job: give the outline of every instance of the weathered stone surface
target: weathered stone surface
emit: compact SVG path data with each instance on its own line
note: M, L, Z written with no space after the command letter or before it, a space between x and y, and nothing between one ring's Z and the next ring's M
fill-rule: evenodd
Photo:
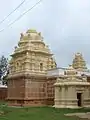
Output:
M81 53L80 55L79 53L74 56L76 57L74 61L73 66L71 65L66 69L64 71L64 75L62 75L58 77L56 83L54 84L55 88L55 103L54 107L59 108L71 108L86 107L90 107L90 84L87 80L87 76L86 75L82 75L82 73L78 73L78 71L81 72L79 71L83 72L82 71L84 72L85 68L85 64L84 64L81 63L85 61L83 60L82 59ZM79 66L80 68L80 69L78 68ZM82 66L84 65L84 67ZM76 66L78 67L75 67Z
M52 104L52 101L54 101L54 91L53 84L54 84L52 80L47 80L46 73L47 75L47 70L54 68L56 68L56 63L53 57L53 55L47 45L43 42L43 38L41 35L41 33L39 33L35 30L28 30L25 34L21 33L20 42L19 40L18 47L15 47L15 51L14 52L11 56L12 56L12 58L10 62L10 73L8 77L8 96L7 98L9 105L27 105L25 106L32 105L41 105ZM49 100L49 104L48 102Z

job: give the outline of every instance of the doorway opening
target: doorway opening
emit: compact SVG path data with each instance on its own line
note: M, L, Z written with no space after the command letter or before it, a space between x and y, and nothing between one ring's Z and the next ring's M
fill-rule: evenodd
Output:
M78 101L77 103L80 108L82 105L82 93L77 93L77 97Z

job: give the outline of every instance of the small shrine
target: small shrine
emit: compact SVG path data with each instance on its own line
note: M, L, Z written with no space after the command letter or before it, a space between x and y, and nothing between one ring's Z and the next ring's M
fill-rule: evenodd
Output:
M86 65L84 60L82 56L82 54L78 53L74 55L76 56L75 57L73 61L73 64L68 67L69 68L64 69L62 73L57 77L57 80L55 84L54 83L55 89L55 103L54 107L59 108L71 108L86 107L90 107L90 82L87 81L88 76L89 74L89 79L90 77L90 72L88 72ZM88 73L88 75L86 74Z

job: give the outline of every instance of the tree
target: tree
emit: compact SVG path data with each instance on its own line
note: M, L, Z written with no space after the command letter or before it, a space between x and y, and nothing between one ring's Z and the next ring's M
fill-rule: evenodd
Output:
M8 59L3 56L1 56L0 61L0 80L3 84L7 84L7 82L6 78L9 72L8 65Z

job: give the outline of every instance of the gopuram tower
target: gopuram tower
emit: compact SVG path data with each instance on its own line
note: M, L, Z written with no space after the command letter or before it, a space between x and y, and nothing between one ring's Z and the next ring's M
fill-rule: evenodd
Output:
M25 34L21 33L20 41L18 43L18 47L15 47L15 51L14 52L11 56L12 57L10 63L10 72L8 78L8 98L7 96L8 104L11 105L18 105L23 106L23 105L27 106L42 105L46 105L47 103L48 98L47 95L47 80L46 73L47 75L47 70L54 68L56 68L56 63L52 56L54 56L53 55L47 45L44 44L43 38L41 35L41 33L39 33L35 30L28 30Z
M74 58L73 61L73 65L72 63L73 68L78 70L82 71L87 69L85 60L84 59L81 53L76 53Z

